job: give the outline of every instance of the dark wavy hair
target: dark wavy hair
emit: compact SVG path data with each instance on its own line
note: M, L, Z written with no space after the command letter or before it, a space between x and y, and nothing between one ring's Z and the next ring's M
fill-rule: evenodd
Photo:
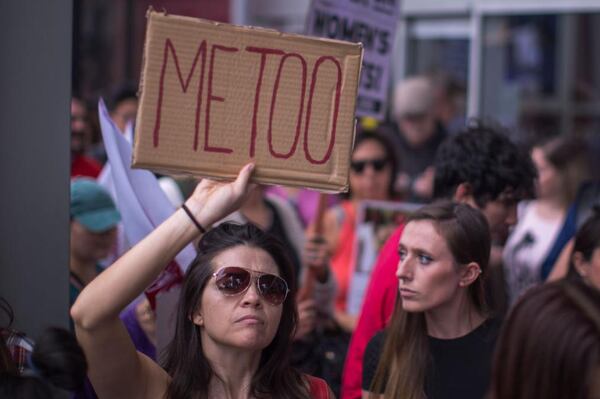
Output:
M186 273L180 296L174 337L167 350L164 364L165 368L172 378L166 397L170 399L197 398L208 398L208 388L213 371L203 352L199 327L192 322L192 317L197 308L204 290L214 271L213 259L223 251L241 245L262 249L270 255L278 266L280 274L288 284L290 292L283 304L281 320L274 339L262 352L259 367L252 381L250 391L257 398L305 399L309 397L308 388L301 374L290 366L290 350L297 322L297 315L295 299L296 285L292 265L287 251L277 238L264 232L250 223L242 225L231 223L224 223L204 234L198 245L198 254Z
M397 300L394 312L387 330L383 351L370 389L372 393L369 397L379 397L382 392L386 398L420 399L424 396L423 390L429 354L425 316L423 312L407 312L402 309L401 301ZM487 273L491 244L490 230L485 216L478 210L468 205L444 201L440 201L423 207L411 214L407 220L407 224L413 221L432 221L436 230L444 239L451 253L457 268L472 262L478 263L482 273L468 288L469 301L482 316L487 316L483 278Z
M513 308L502 327L495 352L490 399L585 399L597 397L598 370L600 370L600 292L580 281L562 280L541 285L528 290Z
M534 165L528 153L514 144L500 126L486 123L473 119L467 125L463 131L449 138L441 144L436 155L434 185L434 198L452 198L458 186L462 183L469 183L473 196L478 206L482 208L490 201L496 200L503 192L511 191L514 201L533 196L534 190L534 181L537 175Z

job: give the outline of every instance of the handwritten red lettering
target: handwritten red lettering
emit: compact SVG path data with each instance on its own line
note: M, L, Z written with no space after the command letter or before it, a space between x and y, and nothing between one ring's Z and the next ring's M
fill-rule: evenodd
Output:
M311 164L324 164L330 158L335 140L337 120L339 109L341 90L341 83L342 75L340 63L333 56L321 56L316 62L313 70L309 98L307 108L306 121L304 139L304 150L306 158ZM308 134L310 126L310 121L314 91L317 80L318 70L321 64L328 60L334 63L337 69L337 77L333 115L330 141L326 152L324 156L321 160L317 160L312 157L309 151L308 138Z
M306 92L307 80L307 62L301 54L284 52L283 50L248 46L244 49L249 52L260 54L260 64L255 91L249 151L251 159L255 156L258 131L258 111L264 73L268 55L281 55L277 72L272 92L267 137L269 152L274 158L287 159L295 154L300 137ZM312 164L324 164L330 159L335 142L341 95L342 73L340 62L332 56L321 56L316 61L313 68L306 111L303 148L306 160ZM292 58L298 60L302 70L301 83L298 87L300 91L299 105L296 120L296 127L293 142L287 152L277 152L274 146L273 122L279 88L285 63ZM183 93L187 93L193 76L196 72L197 65L200 60L198 88L196 95L196 110L194 130L193 150L197 151L199 139L200 121L204 78L207 54L207 46L206 39L200 42L189 71L184 79L175 47L171 40L167 38L164 45L163 60L161 67L155 122L153 134L153 147L159 147L162 108L165 91L165 80L169 59L172 58L179 84ZM337 77L335 88L334 107L330 122L331 128L329 141L325 153L321 159L316 159L309 151L309 134L312 111L312 105L318 78L319 69L327 60L336 67ZM238 48L214 44L211 48L208 76L204 143L203 150L207 152L228 153L234 152L231 148L220 147L209 144L210 118L212 101L224 102L225 98L219 96L213 92L215 61L217 51L229 53L239 52Z
M285 53L281 50L267 48L263 48L248 46L245 51L251 52L255 52L261 54L261 61L257 83L255 93L255 97L253 113L252 124L251 137L249 151L249 155L252 159L255 154L255 143L257 135L257 113L259 106L260 90L261 90L263 74L266 63L267 55L271 55L275 54L280 55Z
M197 92L196 113L195 130L194 149L196 149L199 126L199 117L201 106L201 97L205 66L206 50L206 42L204 39L199 46L185 82L184 83L175 48L171 40L168 37L165 41L163 60L160 77L155 124L153 135L153 143L156 148L159 143L159 134L161 122L161 118L162 104L164 92L164 80L167 66L169 51L173 59L181 88L184 93L186 93L200 55L202 54L202 59L198 93Z
M228 47L214 44L211 49L211 55L209 72L208 77L208 89L206 110L205 133L205 137L204 150L208 152L229 153L233 152L231 148L215 147L209 146L209 134L211 101L216 101L225 102L224 98L213 95L212 90L214 63L215 55L217 50L228 52L236 52L239 50L234 47Z
M294 53L287 53L281 58L273 90L270 112L268 132L268 138L269 150L272 155L277 158L287 159L295 153L300 133L305 94L307 71L307 67L306 62L300 54ZM302 68L302 83L300 91L301 94L300 99L300 105L297 118L296 132L293 143L290 149L287 153L283 154L278 153L274 150L272 140L272 125L273 117L279 84L284 63L290 57L295 57L300 61Z

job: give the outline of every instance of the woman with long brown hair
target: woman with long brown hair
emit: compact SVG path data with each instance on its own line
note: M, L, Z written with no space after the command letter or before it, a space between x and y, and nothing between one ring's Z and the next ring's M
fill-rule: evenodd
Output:
M481 212L464 204L444 202L425 206L409 217L398 246L400 261L398 265L399 297L389 326L372 339L365 352L363 372L363 398L378 398L382 395L387 398L420 399L458 398L465 399L483 398L489 382L491 358L500 323L488 314L484 299L483 280L489 260L491 242L488 224Z
M359 315L348 311L348 305L347 301L355 259L355 234L357 222L357 213L360 202L366 200L393 201L397 199L394 184L397 172L397 160L391 143L382 127L377 130L367 130L359 131L356 137L350 163L349 180L349 191L348 198L330 209L325 214L323 224L323 233L331 258L331 269L337 285L337 292L334 305L334 319L344 332L351 333L354 329ZM307 231L312 232L314 225L310 225Z
M493 369L490 399L600 399L600 292L583 281L563 280L535 287L527 291L517 303L508 316L499 338Z
M286 250L278 239L263 232L254 225L237 225L225 223L207 232L203 228L210 226L238 207L247 193L253 165L249 164L240 173L235 182L227 184L203 180L183 206L98 277L85 287L71 310L78 339L86 354L90 367L89 377L100 398L154 398L158 399L209 398L245 399L266 398L306 399L332 397L325 382L299 373L290 366L289 351L297 320L294 273ZM201 234L197 257L187 270L180 296L173 339L167 350L163 368L135 349L119 317L120 311L143 292L177 253Z
M581 185L589 175L586 144L583 139L567 135L564 135L541 141L533 146L531 156L537 170L538 178L536 182L536 199L521 202L518 207L518 221L507 240L503 253L503 269L506 281L506 287L509 301L512 305L528 288L546 281L563 277L566 271L555 267L558 257L563 249L576 233L577 225L578 194Z

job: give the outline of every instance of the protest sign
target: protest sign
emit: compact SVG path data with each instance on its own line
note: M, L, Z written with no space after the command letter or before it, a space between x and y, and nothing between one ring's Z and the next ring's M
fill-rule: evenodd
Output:
M141 83L140 107L136 124L133 165L158 171L177 172L223 179L234 179L242 165L250 161L257 163L253 180L262 183L307 187L334 192L347 191L349 160L354 137L356 96L362 57L362 46L352 43L287 34L260 28L244 27L149 11Z
M311 35L362 43L365 51L356 112L358 116L369 116L383 121L385 115L392 55L394 48L394 42L399 14L399 0L312 0L306 23L306 32Z
M417 204L370 200L361 202L358 206L354 250L356 260L352 274L347 300L347 313L355 315L359 315L363 299L377 256L390 235L403 221L409 214L421 206Z

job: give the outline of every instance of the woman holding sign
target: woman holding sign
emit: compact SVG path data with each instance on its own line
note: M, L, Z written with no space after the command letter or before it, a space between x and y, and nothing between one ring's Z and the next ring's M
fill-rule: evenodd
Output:
M295 283L289 259L285 250L276 239L263 233L253 225L236 225L225 223L206 233L203 227L211 225L237 208L246 194L253 164L243 168L235 182L226 184L203 180L183 206L84 289L71 311L78 338L86 354L90 367L90 378L100 398L323 398L330 397L330 391L324 381L300 374L289 366L289 349L296 324ZM180 250L200 234L204 234L198 245L198 256L188 270L182 289L177 313L174 337L167 351L164 369L136 351L119 317L119 312L145 289Z
M489 227L482 213L467 205L448 202L425 206L409 216L398 246L400 260L397 270L399 297L389 327L372 338L365 352L363 363L363 398L376 398L435 399L446 398L479 399L484 397L490 380L491 359L499 329L499 321L489 317L485 304L483 277L488 265L491 243Z
M338 289L335 305L335 319L345 332L353 332L357 315L352 315L347 312L347 299L354 262L354 250L356 223L356 213L359 202L363 200L392 200L395 196L394 185L397 164L395 154L389 141L380 131L363 131L357 134L351 159L349 180L350 184L349 199L325 213L323 234L328 244L331 255L331 268L336 278Z

